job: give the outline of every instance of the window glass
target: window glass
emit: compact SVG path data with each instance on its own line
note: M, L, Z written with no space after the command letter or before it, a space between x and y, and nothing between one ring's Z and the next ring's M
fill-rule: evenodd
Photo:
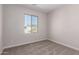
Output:
M37 32L37 21L38 17L36 16L28 15L24 15L24 32L27 33Z
M25 19L24 28L24 32L27 33L31 33L31 16L29 15L25 15Z
M37 16L32 16L32 32L37 32Z

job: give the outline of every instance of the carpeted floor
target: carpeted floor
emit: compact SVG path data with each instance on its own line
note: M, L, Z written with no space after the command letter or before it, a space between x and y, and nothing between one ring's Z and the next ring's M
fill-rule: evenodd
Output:
M74 50L72 49L59 44L46 40L44 41L42 41L33 43L20 46L6 49L3 51L2 55L79 55L79 51Z

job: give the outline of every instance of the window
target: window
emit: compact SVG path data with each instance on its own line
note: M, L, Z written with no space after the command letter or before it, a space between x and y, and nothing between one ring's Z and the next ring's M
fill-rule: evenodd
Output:
M37 21L38 17L37 16L29 15L24 15L24 32L27 33L37 32Z

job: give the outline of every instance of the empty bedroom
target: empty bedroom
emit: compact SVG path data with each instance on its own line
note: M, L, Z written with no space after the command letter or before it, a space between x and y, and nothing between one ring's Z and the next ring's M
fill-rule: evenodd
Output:
M3 55L79 55L79 4L0 4L0 54Z

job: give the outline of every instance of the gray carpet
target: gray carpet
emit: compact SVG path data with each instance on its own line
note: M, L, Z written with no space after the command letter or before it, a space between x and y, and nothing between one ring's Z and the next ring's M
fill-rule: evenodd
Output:
M57 44L57 43L46 40L44 41L42 41L33 43L20 46L6 49L3 51L2 55L79 55L79 51L74 50L72 49L59 44Z

